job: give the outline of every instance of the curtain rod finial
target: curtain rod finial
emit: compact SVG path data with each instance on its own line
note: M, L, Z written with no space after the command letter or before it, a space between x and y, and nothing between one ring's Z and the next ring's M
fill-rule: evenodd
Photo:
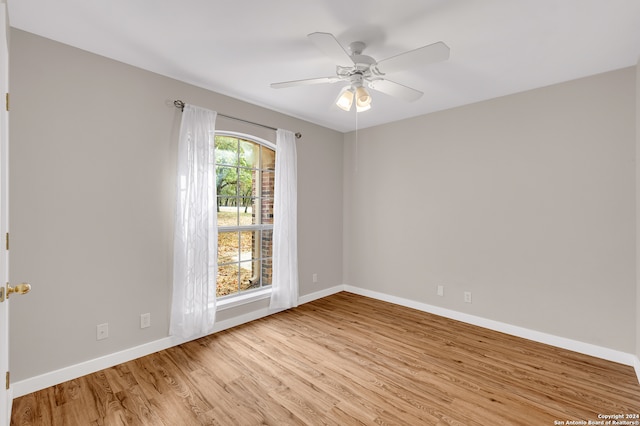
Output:
M179 100L175 100L174 102L174 106L181 109L181 111L184 111L185 103L183 101Z
M302 138L302 134L300 132L296 132L298 133L295 133L295 137L298 139Z

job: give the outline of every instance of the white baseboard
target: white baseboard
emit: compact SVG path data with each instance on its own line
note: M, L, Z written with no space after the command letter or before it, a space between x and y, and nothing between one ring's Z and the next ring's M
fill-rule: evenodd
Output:
M347 285L340 285L299 297L300 305L340 292L345 291L415 309L512 335L593 356L627 365L633 366L640 383L640 360L637 356L619 351L523 328L411 300ZM121 351L13 383L11 389L15 398L107 368L175 346L197 338L189 339L182 339L170 336ZM213 333L240 325L279 312L264 308L249 313L218 322Z
M12 383L11 389L15 398L67 381L154 353L204 336L199 336L189 339L183 339L170 336L131 348L63 368L37 376ZM268 308L264 308L225 320L216 323L213 333L219 332L278 312ZM303 304L344 290L344 286L340 285L335 287L300 297L299 304Z
M67 381L125 362L168 348L174 345L171 337L167 337L118 352L107 355L63 368L40 375L22 380L11 384L15 398Z
M345 285L339 285L307 295L303 296L299 298L299 303L300 305L322 298L338 293L345 290Z
M489 319L431 305L378 292L368 290L348 285L344 285L344 290L356 294L404 306L489 329L511 335L569 350L607 360L630 366L634 366L640 382L640 369L638 358L632 354L545 333Z

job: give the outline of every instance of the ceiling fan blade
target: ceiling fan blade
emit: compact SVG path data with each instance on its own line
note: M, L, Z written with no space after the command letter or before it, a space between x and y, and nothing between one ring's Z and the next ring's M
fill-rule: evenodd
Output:
M334 83L341 80L340 78L336 77L322 77L320 78L306 79L300 80L281 82L275 83L271 83L271 87L276 89L292 87L299 86L305 86L310 85L330 83Z
M330 58L338 65L352 65L353 61L351 57L333 35L329 33L315 32L307 35L307 37L326 55Z
M379 71L385 74L410 68L447 60L449 58L450 50L448 46L442 42L438 42L405 52L378 62L377 67Z
M370 88L394 97L402 99L409 102L414 101L423 96L423 92L417 90L386 79L370 80L368 84Z

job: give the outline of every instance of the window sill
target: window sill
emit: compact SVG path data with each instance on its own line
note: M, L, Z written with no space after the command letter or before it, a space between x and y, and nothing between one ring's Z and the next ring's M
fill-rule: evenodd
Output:
M270 298L271 294L271 288L267 288L235 296L229 297L219 300L216 304L217 311L221 311L246 304L261 300Z

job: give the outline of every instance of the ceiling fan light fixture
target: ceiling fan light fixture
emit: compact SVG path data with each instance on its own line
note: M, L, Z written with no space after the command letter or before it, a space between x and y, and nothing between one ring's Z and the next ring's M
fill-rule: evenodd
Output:
M358 86L355 93L356 97L356 106L360 108L364 108L370 106L371 102L371 96L363 86Z
M341 109L345 111L350 111L353 103L354 97L354 93L353 89L346 85L341 91L336 101L336 105Z

